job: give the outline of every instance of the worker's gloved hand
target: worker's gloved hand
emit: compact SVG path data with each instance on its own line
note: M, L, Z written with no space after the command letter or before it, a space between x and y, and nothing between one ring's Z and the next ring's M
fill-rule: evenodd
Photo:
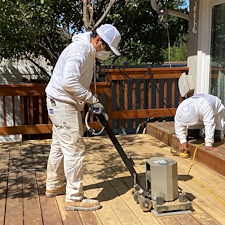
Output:
M188 151L188 147L187 142L180 144L179 149L181 152L186 151Z
M99 102L92 104L91 107L91 112L94 114L99 114L97 115L101 114L104 108L104 106Z

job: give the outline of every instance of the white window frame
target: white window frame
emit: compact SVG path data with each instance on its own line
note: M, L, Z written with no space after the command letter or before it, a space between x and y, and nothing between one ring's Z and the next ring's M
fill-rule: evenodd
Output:
M210 59L211 37L211 33L212 11L212 7L219 4L224 3L225 3L225 0L200 0L199 5L199 14L198 35L198 39L197 60L197 66L196 87L196 93L209 93L210 79Z

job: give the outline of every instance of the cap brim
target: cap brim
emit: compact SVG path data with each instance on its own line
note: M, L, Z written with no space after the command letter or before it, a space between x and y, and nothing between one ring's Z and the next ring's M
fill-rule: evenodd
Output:
M109 45L110 49L118 56L122 55L121 54L118 49L117 49L114 47Z

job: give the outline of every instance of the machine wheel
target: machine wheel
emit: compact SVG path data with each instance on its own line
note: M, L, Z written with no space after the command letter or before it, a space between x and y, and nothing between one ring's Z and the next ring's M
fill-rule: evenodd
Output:
M150 199L141 195L139 195L138 198L141 209L145 212L150 211L152 207L152 203Z
M134 200L138 203L136 204L139 204L139 201L138 196L140 195L138 191L135 191L132 193L133 195Z

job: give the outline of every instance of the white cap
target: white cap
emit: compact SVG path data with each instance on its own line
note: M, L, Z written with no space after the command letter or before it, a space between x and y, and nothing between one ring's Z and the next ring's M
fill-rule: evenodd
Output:
M114 53L119 56L121 54L117 48L121 39L121 36L118 30L112 25L108 24L103 24L105 25L102 25L98 28L96 30L98 34L109 46Z
M178 107L176 112L175 119L178 122L182 125L185 126L191 126L196 125L199 121L199 114L197 108L194 104L191 104L188 102L183 101ZM187 104L188 103L190 104Z

